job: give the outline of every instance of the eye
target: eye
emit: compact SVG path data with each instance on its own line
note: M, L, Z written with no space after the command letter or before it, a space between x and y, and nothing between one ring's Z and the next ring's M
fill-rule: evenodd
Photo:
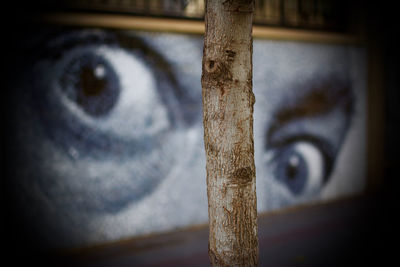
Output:
M272 160L272 166L274 175L276 180L287 187L290 192L294 195L298 195L315 192L321 188L324 180L325 169L323 155L316 146L309 142L304 142L300 141L293 144L289 144L282 148L281 147Z
M124 138L138 138L161 132L169 127L168 111L163 104L157 92L157 85L152 71L138 57L123 48L103 45L88 46L76 48L64 54L61 60L54 65L55 72L53 84L63 105L74 115L90 127Z

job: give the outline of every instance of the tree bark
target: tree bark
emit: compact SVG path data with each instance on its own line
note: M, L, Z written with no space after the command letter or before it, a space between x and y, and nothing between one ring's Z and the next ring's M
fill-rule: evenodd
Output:
M209 219L209 257L213 266L258 266L257 214L253 130L253 107L255 99L252 89L252 19L254 7L254 0L236 0L226 1L212 0L206 0L204 49L203 53L202 86L204 137L206 156L207 186Z

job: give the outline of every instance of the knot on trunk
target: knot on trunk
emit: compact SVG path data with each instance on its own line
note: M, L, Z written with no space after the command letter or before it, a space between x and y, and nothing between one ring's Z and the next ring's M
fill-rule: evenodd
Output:
M214 80L232 80L232 75L228 64L223 61L214 59L209 59L205 61L204 65L204 69L207 74L208 77Z
M250 183L255 175L254 169L253 171L252 168L248 166L249 167L244 167L236 169L231 175L230 177L232 182L232 184L241 185L245 185Z
M205 70L209 73L214 73L219 72L220 68L219 69L219 64L214 60L207 60L205 64Z
M223 3L224 9L225 11L242 12L250 12L250 13L254 11L254 3L256 3L252 0L225 0Z

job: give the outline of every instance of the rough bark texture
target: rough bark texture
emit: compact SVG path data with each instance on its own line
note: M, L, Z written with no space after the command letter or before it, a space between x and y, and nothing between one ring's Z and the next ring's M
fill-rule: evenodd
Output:
M207 187L210 231L209 236L209 252L210 260L213 266L258 266L257 214L253 130L253 107L255 99L252 89L252 17L254 6L254 1L237 0L227 1L207 0L205 21L206 25L206 31L204 41L202 83L204 139L206 153Z

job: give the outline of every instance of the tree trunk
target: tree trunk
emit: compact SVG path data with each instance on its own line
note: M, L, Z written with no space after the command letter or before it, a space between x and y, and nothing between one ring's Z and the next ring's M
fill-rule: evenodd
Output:
M252 89L252 16L254 8L254 1L238 0L225 1L211 0L206 0L206 10L205 21L206 29L204 41L202 80L204 139L206 154L207 186L209 217L209 257L213 266L258 266L257 214L253 132L253 107L255 99Z

